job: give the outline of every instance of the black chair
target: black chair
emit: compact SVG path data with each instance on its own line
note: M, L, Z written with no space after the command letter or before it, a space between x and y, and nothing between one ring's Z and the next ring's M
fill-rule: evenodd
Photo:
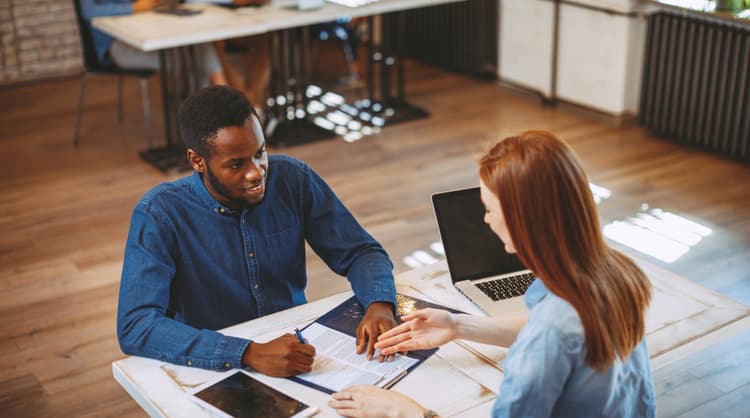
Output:
M118 123L123 121L123 77L128 76L140 77L144 116L144 122L147 134L148 147L151 148L152 143L151 122L151 116L148 92L148 78L156 72L151 69L121 69L114 64L100 62L95 50L91 33L82 13L79 1L75 0L74 2L81 41L85 71L82 75L80 85L80 92L76 124L73 142L76 147L79 142L79 130L82 114L86 82L89 77L95 75L118 75Z

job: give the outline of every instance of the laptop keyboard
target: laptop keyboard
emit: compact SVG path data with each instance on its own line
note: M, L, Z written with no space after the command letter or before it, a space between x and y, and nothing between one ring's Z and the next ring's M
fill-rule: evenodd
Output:
M475 284L479 289L494 301L511 298L523 295L534 280L534 275L530 273L524 273L518 275L495 280L478 283Z

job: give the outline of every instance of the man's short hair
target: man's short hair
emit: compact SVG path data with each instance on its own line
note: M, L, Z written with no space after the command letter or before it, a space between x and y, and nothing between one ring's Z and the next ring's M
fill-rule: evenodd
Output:
M216 138L218 131L223 128L233 126L243 126L249 115L257 115L252 105L243 92L231 87L218 85L200 89L183 101L179 108L177 117L181 135L185 145L207 159L211 156L211 141Z

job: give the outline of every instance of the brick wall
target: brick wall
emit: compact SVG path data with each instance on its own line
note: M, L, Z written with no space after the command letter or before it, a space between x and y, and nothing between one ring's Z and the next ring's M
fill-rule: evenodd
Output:
M82 68L82 57L74 6L72 0L0 0L0 84L12 84L17 82L78 73Z

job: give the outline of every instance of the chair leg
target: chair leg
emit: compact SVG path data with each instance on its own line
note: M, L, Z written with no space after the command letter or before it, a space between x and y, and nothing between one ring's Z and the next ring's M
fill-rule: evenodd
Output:
M74 139L74 146L77 146L79 142L79 132L80 124L82 116L83 105L85 90L86 83L88 75L87 73L84 73L81 78L80 83L80 93L79 98L77 115L74 136L73 141Z
M123 120L123 112L124 114L123 107L123 76L121 75L119 76L118 77L118 123L121 123Z
M148 149L152 148L152 136L151 127L152 129L151 120L150 103L148 89L148 79L144 77L145 78L141 78L141 90L143 106L144 118L144 124L146 129L147 135L147 139Z

